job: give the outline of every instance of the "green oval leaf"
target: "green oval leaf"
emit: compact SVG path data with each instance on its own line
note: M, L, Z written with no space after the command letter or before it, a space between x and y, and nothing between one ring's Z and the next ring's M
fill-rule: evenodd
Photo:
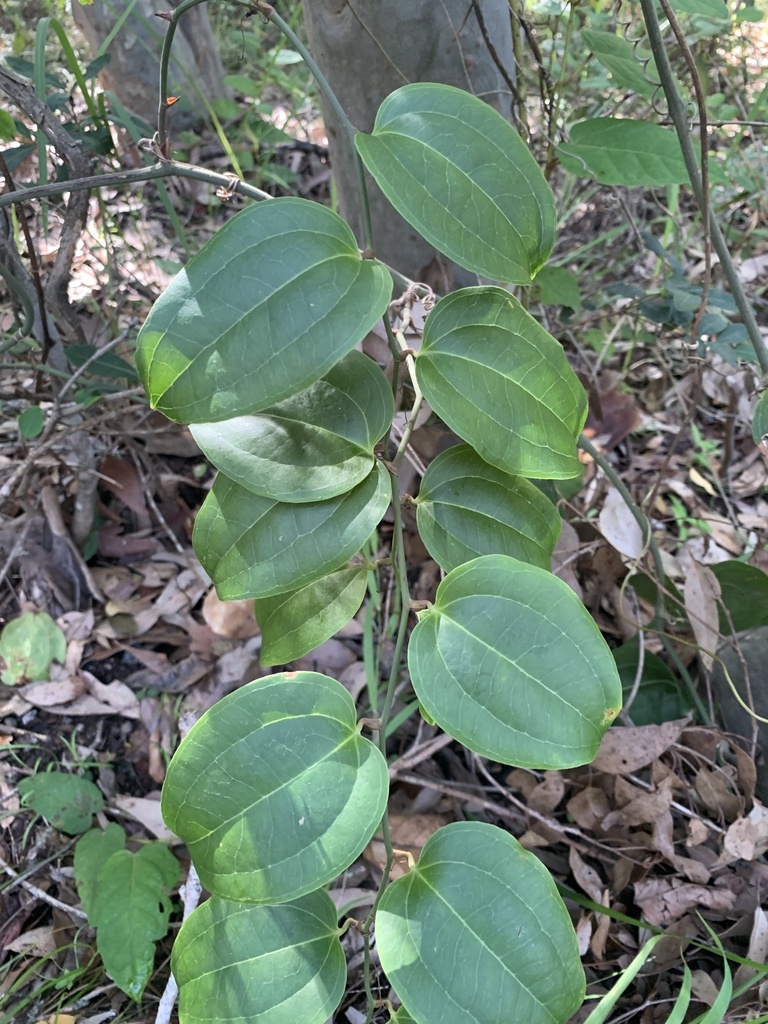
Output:
M426 321L421 349L416 360L416 377L429 403L448 426L470 443L484 460L508 473L540 479L570 479L580 473L576 444L587 415L587 398L560 345L508 292L496 287L460 289L440 301Z
M125 848L126 834L122 827L114 823L108 823L105 829L94 829L87 832L79 839L75 848L73 871L82 905L90 920L92 919L93 909L98 888L98 876L101 869L113 853Z
M546 571L500 554L476 559L450 572L439 586L434 606L422 613L410 641L408 661L415 693L428 714L440 727L470 749L502 763L531 768L559 769L588 763L595 757L602 735L614 719L621 705L621 686L614 659L592 618L567 584Z
M675 131L653 123L626 118L594 118L573 125L570 130L570 141L557 148L565 168L580 176L589 175L600 183L636 187L663 186L673 184L688 184L689 176ZM717 165L710 161L710 179L717 183L725 183L724 175Z
M189 428L203 452L215 466L240 485L256 494L286 502L318 501L341 494L360 483L373 470L373 449L388 429L395 411L391 387L379 366L361 352L352 351L323 377L304 391L256 415L246 415L219 423L194 424Z
M283 665L301 657L327 640L351 620L360 608L366 593L368 570L365 566L355 566L342 569L294 591L255 601L255 614L262 632L261 665Z
M658 82L652 82L647 76L649 70L653 73L654 66L651 54L616 33L597 30L583 29L581 34L583 42L590 49L597 60L610 71L616 84L633 90L639 94L650 98L658 87Z
M187 845L204 887L219 897L249 903L277 902L294 899L325 885L347 868L362 851L380 822L386 803L389 779L386 763L377 748L359 734L354 703L343 685L315 672L275 674L247 685L221 699L193 726L170 763L162 794L162 813L167 824Z
M31 808L52 826L69 835L73 835L84 832L90 828L93 815L102 810L104 805L103 795L96 785L86 778L59 771L40 772L21 780L18 785L22 806Z
M50 679L50 668L54 661L63 663L66 657L67 643L64 632L46 612L24 612L5 625L0 636L0 659L5 663L0 678L5 685L15 685L28 681L44 681Z
M367 168L396 210L441 252L469 270L499 281L528 284L545 262L554 242L555 210L552 193L530 151L510 123L485 102L462 90L439 84L412 84L394 91L379 107L372 135L357 134L355 143Z
M407 875L391 883L382 896L376 916L376 940L383 969L414 1020L421 1024L498 1024L501 1019L537 1024L561 1024L581 1006L586 986L574 929L550 874L535 855L523 849L515 839L494 825L477 822L458 822L439 829L426 843L417 864Z
M432 462L424 475L417 500L417 523L419 532L430 554L444 570L448 571L482 554L505 554L547 569L561 529L560 516L551 501L533 484L522 478L509 475L484 462L469 445L457 445L441 454Z
M361 258L352 232L341 218L321 205L293 197L256 204L230 219L174 279L155 304L139 335L136 356L137 369L153 406L177 423L214 422L265 409L314 383L359 342L386 310L391 293L391 277L382 265Z
M288 1024L320 1024L329 1019L341 1001L346 981L346 960L339 940L335 906L328 895L323 891L311 893L295 901L274 906L258 906L239 904L212 897L189 916L182 926L172 952L172 970L179 987L179 1024Z
M387 470L379 461L364 481L348 493L320 502L294 504L279 502L253 494L220 473L197 516L193 536L194 550L211 578L221 599L266 598L304 586L343 566L366 542L384 515L390 500L390 485Z

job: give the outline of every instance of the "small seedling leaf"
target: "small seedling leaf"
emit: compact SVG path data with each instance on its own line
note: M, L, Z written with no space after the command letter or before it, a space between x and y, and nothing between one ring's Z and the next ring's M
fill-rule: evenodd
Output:
M321 1024L332 1017L341 1000L346 982L346 962L338 934L335 907L327 893L318 890L289 903L261 906L233 903L214 897L195 910L184 923L173 947L172 972L179 986L179 1013L182 1024L247 1024L260 1020L273 1024Z
M150 396L152 406L179 423L217 422L268 408L314 383L361 340L386 310L393 285L388 271L375 261L362 259L352 232L340 217L320 204L296 198L280 198L252 206L231 218L176 276L153 307L139 335L136 356L138 373Z
M42 409L38 406L31 406L21 412L18 417L17 421L19 432L22 438L31 439L39 436L43 431L45 424L45 415Z
M361 483L373 470L375 445L388 431L394 412L392 390L383 372L373 361L358 351L353 351L308 389L259 414L242 416L219 423L192 424L191 431L203 452L215 466L243 488L263 497L289 503L319 501L339 495Z
M7 624L0 635L0 657L6 665L0 679L7 685L17 685L24 682L49 680L51 664L55 661L63 663L66 656L66 639L64 633L47 613L25 612Z
M500 762L528 768L560 769L588 763L595 757L602 736L621 706L621 685L613 656L590 614L566 583L546 571L499 554L474 559L449 573L438 588L434 605L422 614L411 638L408 660L414 689L421 704L441 728L473 751Z
M262 634L262 646L260 659L261 665L282 665L301 657L335 635L359 610L367 589L368 569L362 565L342 569L294 591L255 601L255 612Z
M551 501L530 481L507 474L483 461L469 445L458 445L441 454L432 462L423 478L417 502L417 520L419 533L431 555L446 572L484 554L505 554L547 569L561 529L560 516Z
M478 822L458 822L439 829L425 844L417 865L387 888L381 900L376 919L377 947L386 975L419 1024L498 1024L501 1007L514 1007L514 1019L532 1024L557 1024L565 1021L582 1005L585 983L574 930L566 909L545 866L510 835L495 826ZM446 950L461 950L461 956L446 955Z
M178 881L180 872L177 860L163 844L153 843L143 847L135 854L123 849L112 854L99 871L90 921L97 928L97 946L107 973L122 991L138 1002L153 971L155 942L165 936L172 907L169 893Z
M249 684L224 698L202 716L185 738L170 765L161 796L165 823L185 841L204 887L221 898L251 903L277 902L295 899L324 885L344 871L360 853L380 823L388 791L388 768L378 749L359 734L354 703L348 692L336 681L314 672L280 673Z
M563 348L510 294L497 286L461 289L442 299L427 319L416 367L417 379L429 403L450 428L467 440L483 459L506 473L540 479L571 479L580 472L576 444L587 415L587 395L566 358Z
M755 444L760 444L765 436L768 435L768 391L765 391L759 398L755 406L752 423L752 434Z
M442 253L472 271L498 281L528 285L547 258L554 242L555 210L552 193L538 165L515 128L488 104L460 89L438 84L412 84L397 90L386 98L377 112L373 133L356 135L356 146L369 172L397 211Z
M44 818L49 824L67 834L74 835L84 832L90 827L93 815L104 807L104 799L102 793L93 783L82 777L58 771L37 774L21 780L18 787L23 806L29 807Z
M365 480L347 493L324 501L296 504L279 502L253 494L220 473L196 518L193 539L194 548L203 566L215 584L218 595L222 600L269 597L300 588L345 565L364 545L382 518L390 501L390 485L387 470L378 461Z

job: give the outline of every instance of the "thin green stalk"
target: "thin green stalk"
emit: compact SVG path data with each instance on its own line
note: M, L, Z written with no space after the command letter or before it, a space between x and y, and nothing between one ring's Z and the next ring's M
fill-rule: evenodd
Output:
M688 117L685 105L678 91L664 44L653 0L640 0L642 10L650 45L667 103L670 115L676 131L697 205L703 214L707 207L703 190L702 181L688 125ZM741 283L716 216L710 207L708 214L708 220L713 246L719 258L726 279L753 347L757 361L763 373L768 375L768 351L757 323L754 312Z
M355 165L360 194L363 217L364 248L373 251L373 235L369 200L363 164L355 145L355 136L358 132L352 124L327 80L302 41L284 19L273 9L264 5L263 9L266 17L277 25L303 59L335 113L347 137ZM202 0L189 0L189 2L202 2Z

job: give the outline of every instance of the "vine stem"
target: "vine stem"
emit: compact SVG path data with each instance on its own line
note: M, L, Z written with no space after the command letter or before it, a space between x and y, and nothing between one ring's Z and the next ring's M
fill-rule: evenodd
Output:
M355 165L360 194L363 219L364 248L372 253L374 248L370 206L363 164L355 144L356 129L343 109L331 86L302 41L284 19L271 7L265 4L259 6L267 18L278 26L304 60L339 121L347 137ZM189 0L190 4L204 0Z
M193 165L173 160L164 160L156 164L134 169L79 178L20 189L0 195L0 208L49 196L140 182L174 176L202 181L220 187L228 193L237 193L255 200L264 200L272 198L269 194L229 174L223 174Z
M654 622L648 628L656 632L666 652L674 664L683 682L689 699L704 722L709 721L709 714L693 683L691 676L664 630L665 620L663 587L666 576L663 566L660 550L654 539L651 524L643 511L634 500L630 492L610 463L596 448L583 433L579 439L578 446L592 458L617 490L640 528L644 543L653 558L657 592Z
M666 99L670 115L678 137L695 200L702 214L706 211L713 246L720 260L726 280L732 293L762 372L768 375L768 350L759 329L754 312L739 278L717 218L710 205L708 210L696 156L688 127L688 118L685 105L678 91L664 44L653 0L640 0L641 7L651 49Z

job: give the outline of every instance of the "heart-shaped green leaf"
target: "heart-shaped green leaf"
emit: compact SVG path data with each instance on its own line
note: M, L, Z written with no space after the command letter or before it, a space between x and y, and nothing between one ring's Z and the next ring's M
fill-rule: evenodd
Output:
M377 748L359 734L354 703L343 685L315 672L275 674L247 685L221 699L192 727L171 762L162 792L162 812L167 825L185 841L204 887L222 898L251 903L279 902L294 899L325 885L346 869L364 848L380 822L386 803L388 783L387 764Z
M582 1004L585 985L574 928L549 872L536 857L498 827L480 822L458 822L439 829L425 844L417 865L385 890L376 915L377 946L383 969L414 1020L421 1024L499 1024L500 1019L537 1024L561 1024Z
M204 453L215 466L240 485L258 495L286 502L318 501L341 494L360 483L372 471L374 446L388 430L394 413L394 402L391 388L382 370L370 359L358 351L352 351L318 381L302 392L259 414L242 416L219 423L193 424L190 430Z
M327 893L320 891L281 905L254 906L230 902L213 897L196 909L184 923L173 947L172 970L179 987L179 1024L303 1024L321 1024L332 1016L343 995L346 979L346 962L339 938L335 908Z
M361 606L367 587L368 569L364 566L355 566L342 569L294 591L255 601L255 612L262 634L262 645L260 659L262 665L282 665L301 657L331 637L353 617Z
M372 135L357 134L356 146L368 170L397 211L440 251L467 269L495 280L527 285L546 261L554 241L555 211L552 193L530 151L510 123L486 103L464 91L439 84L413 84L398 89L385 99L378 111Z
M125 848L126 838L125 830L117 824L110 822L105 829L93 829L82 835L75 848L73 871L82 905L87 915L91 920L98 886L98 876L102 868L112 854Z
M561 529L561 520L552 502L533 484L522 478L509 475L483 461L469 445L457 445L444 452L432 462L424 475L417 500L417 521L419 533L431 555L444 570L448 571L482 554L505 554L547 569Z
M137 369L153 406L178 423L216 422L267 408L311 385L357 344L384 313L391 295L392 279L384 267L361 257L351 231L343 220L324 206L297 198L285 198L254 205L229 220L174 279L155 304L140 333L136 355Z
M472 750L500 762L530 768L560 769L588 763L594 758L603 734L621 707L621 686L614 659L596 624L572 590L552 574L503 555L487 555L449 572L438 588L434 606L422 613L410 640L408 661L414 688L428 715L445 731Z
M485 461L508 473L540 479L571 479L579 473L576 443L587 415L587 398L560 345L508 292L494 286L459 290L440 301L425 323L422 347L416 360L416 377L430 405L451 429L467 440Z
M251 493L220 473L197 516L193 537L194 548L203 566L215 584L218 595L222 600L269 597L302 587L343 566L366 542L384 515L390 499L390 485L387 470L378 461L368 477L349 492L324 501L298 504L278 502Z

